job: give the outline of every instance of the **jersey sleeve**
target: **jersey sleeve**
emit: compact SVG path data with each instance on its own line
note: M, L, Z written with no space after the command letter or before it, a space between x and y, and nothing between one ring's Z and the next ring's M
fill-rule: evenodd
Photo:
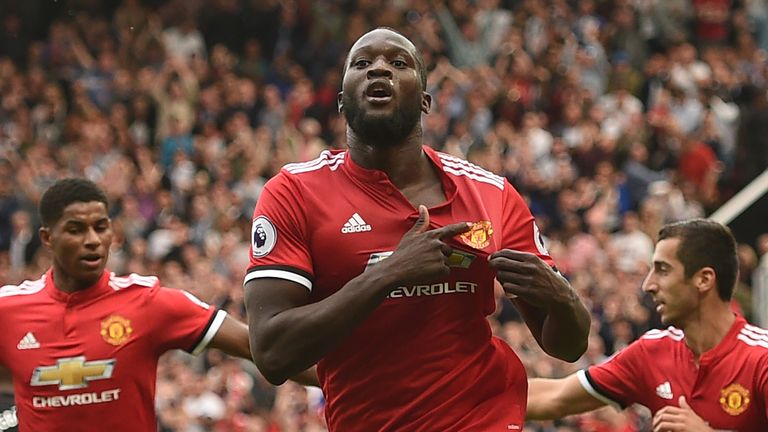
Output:
M308 245L306 219L301 191L285 172L281 172L267 183L259 198L253 215L252 222L249 255L250 261L243 284L258 278L276 278L289 280L301 284L311 291L313 282L313 268Z
M642 383L645 382L637 375L648 367L644 365L642 345L636 342L631 344L603 363L578 372L579 381L586 391L599 400L607 404L624 408L635 403L642 403L638 399L643 393Z
M196 355L203 351L219 330L227 314L223 311L211 306L184 290L161 287L157 287L155 292L149 304L155 311L150 315L154 318L156 330L153 335L155 343L160 353L173 349L181 349Z
M553 267L556 266L545 247L542 236L526 203L520 195L509 182L505 180L503 192L503 204L502 209L503 215L502 238L501 248L533 253Z

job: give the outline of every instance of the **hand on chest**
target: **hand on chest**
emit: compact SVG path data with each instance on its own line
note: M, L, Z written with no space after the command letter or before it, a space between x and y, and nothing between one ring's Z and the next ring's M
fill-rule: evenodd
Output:
M670 407L690 409L716 430L754 430L755 421L759 418L759 402L755 399L760 396L754 393L752 386L752 380L743 375L707 373L706 376L692 376L687 379L657 379L658 383L652 392L647 392L651 399L648 403L653 412L657 413L665 407ZM685 397L685 402L681 404L680 397Z
M347 208L337 208L333 213L324 215L324 220L313 229L309 246L316 279L316 286L342 286L346 282L386 259L396 250L402 238L414 225L419 217L416 209L368 208L351 206ZM448 206L430 210L429 230L461 222L475 222L472 229L463 234L442 240L454 250L449 258L451 273L450 279L460 279L471 271L474 279L490 280L493 276L487 264L487 257L498 248L498 233L495 224L482 208L477 211L457 211ZM451 290L457 287L447 287ZM444 288L434 287L439 290Z

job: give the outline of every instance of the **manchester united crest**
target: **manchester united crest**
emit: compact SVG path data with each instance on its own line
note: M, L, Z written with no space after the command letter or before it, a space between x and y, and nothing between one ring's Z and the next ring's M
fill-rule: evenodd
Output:
M128 340L132 332L131 323L129 319L116 315L112 315L101 322L101 328L100 333L106 342L112 345L117 346L122 344Z
M750 402L750 391L739 384L734 383L721 390L721 396L719 401L723 410L730 415L735 416L744 412L747 408Z
M475 223L474 223L470 230L460 236L464 243L476 249L482 249L486 247L490 244L490 239L493 233L493 230L490 221L480 221Z

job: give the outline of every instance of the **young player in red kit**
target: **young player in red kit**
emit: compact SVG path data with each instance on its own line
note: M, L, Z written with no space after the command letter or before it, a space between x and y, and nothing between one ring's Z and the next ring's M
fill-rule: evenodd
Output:
M768 331L748 324L743 318L734 314L729 306L738 271L738 261L735 240L727 228L715 222L706 220L693 220L667 225L661 229L653 258L653 265L642 288L653 297L663 323L672 326L665 330L652 330L604 363L561 379L532 379L529 384L529 419L553 419L587 411L606 405L626 406L636 403L646 406L654 413L653 428L654 432L677 431L695 432L706 431L768 431Z
M112 237L106 197L94 183L83 179L64 179L51 186L42 196L39 207L43 227L40 231L42 243L53 252L52 268L39 279L0 288L0 376L10 373L13 381L20 431L111 431L155 431L157 427L154 411L154 399L157 363L160 355L176 347L195 354L208 347L218 348L230 354L250 359L247 327L221 311L204 303L185 291L163 288L155 277L132 275L118 278L105 269Z
M275 384L319 361L317 371L327 400L326 415L331 431L521 431L525 412L526 378L521 362L505 343L493 337L486 316L494 311L494 277L514 299L540 345L551 355L573 362L585 351L590 315L567 282L554 270L531 215L523 200L506 180L466 162L422 146L420 117L430 111L431 97L427 92L424 63L411 41L389 29L376 29L359 38L347 57L339 108L346 118L349 151L324 152L317 160L287 165L266 186L254 211L251 256L245 283L252 352L261 372Z

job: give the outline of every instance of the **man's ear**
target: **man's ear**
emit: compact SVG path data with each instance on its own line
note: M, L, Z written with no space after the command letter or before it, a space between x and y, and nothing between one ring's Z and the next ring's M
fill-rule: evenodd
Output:
M425 114L429 114L430 110L431 110L432 96L428 93L424 91L423 93L422 91L422 98L421 111Z
M342 113L343 109L343 92L339 92L337 95L337 102L338 112L341 113Z
M49 248L51 248L51 233L50 228L46 227L41 227L39 230L39 236L43 245Z
M717 280L715 270L711 267L703 267L694 274L693 279L695 285L700 293L705 293L712 290L717 291Z

